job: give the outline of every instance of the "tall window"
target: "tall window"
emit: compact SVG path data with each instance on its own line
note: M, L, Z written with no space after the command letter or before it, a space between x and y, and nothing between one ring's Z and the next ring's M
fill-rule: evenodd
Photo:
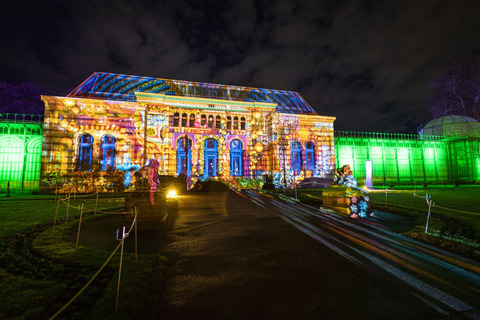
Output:
M228 130L232 129L232 120L231 116L227 116L227 129L230 129Z
M181 121L182 125L180 126L185 127L187 127L188 118L187 114L183 113L185 114L182 114L182 118Z
M315 146L313 142L307 142L306 147L306 169L309 170L314 170L315 168L315 155L314 148Z
M236 130L238 130L238 120L239 120L237 116L235 116L234 119L233 129Z
M201 127L204 128L206 127L206 115L202 114L201 117Z
M192 155L192 141L189 136L184 136L179 138L177 142L177 152L176 156L177 160L177 174L184 174L191 177Z
M82 134L79 139L79 170L82 171L90 171L91 169L92 164L93 142L93 136L89 134Z
M243 176L243 156L242 143L241 141L237 139L233 139L230 143L230 175L233 176Z
M221 118L218 114L216 117L215 124L216 129L221 129Z
M193 127L191 128L195 127L195 116L194 114L190 114L189 123L189 127Z
M108 135L103 136L101 142L102 157L101 159L102 171L106 171L109 167L113 169L115 164L115 137L112 135L108 134Z
M218 144L217 140L210 138L205 141L204 160L205 158L205 176L208 177L212 177L217 176L218 153Z
M292 144L292 157L291 161L292 165L292 168L295 173L295 174L299 174L302 168L302 159L301 155L302 147L301 143L297 141L293 141Z
M178 127L179 125L179 120L180 116L179 113L175 113L173 119L173 125L174 127Z
M208 120L208 127L210 128L214 128L214 120L213 115L209 115Z
M240 122L240 128L241 130L245 130L246 129L245 122L245 117L241 117Z

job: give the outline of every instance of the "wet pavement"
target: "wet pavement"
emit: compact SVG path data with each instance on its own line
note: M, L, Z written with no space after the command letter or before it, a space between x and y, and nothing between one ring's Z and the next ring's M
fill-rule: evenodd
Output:
M433 279L403 262L431 267L431 273L444 272L426 262L417 261L422 253L411 253L421 244L396 234L409 227L409 221L395 215L378 212L375 219L348 219L322 213L317 209L301 205L282 202L251 192L225 192L192 193L179 196L179 215L170 221L170 229L142 231L138 233L138 249L140 253L162 253L169 261L158 310L159 319L436 319L456 313L472 312L472 292L461 293L452 305L443 306L430 293L451 297L444 292L449 286L442 285L441 289L431 288ZM116 230L125 225L122 215L86 223L79 244L109 251L114 249L118 243L115 239ZM133 252L133 241L126 241L125 250ZM475 277L474 290L479 290L479 281ZM442 253L434 252L439 261ZM423 287L414 286L418 281Z

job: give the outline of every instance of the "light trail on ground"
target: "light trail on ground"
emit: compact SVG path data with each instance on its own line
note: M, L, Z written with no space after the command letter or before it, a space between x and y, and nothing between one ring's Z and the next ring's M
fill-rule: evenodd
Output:
M271 212L275 212L278 216L298 230L334 251L344 258L353 263L359 268L359 272L374 273L383 279L394 278L410 288L409 293L418 300L442 315L461 314L465 317L473 319L479 319L478 309L480 305L480 264L465 258L397 234L381 226L377 222L363 219L354 220L324 213L317 209L300 204L292 204L265 197L254 192L246 191L241 194L260 207Z

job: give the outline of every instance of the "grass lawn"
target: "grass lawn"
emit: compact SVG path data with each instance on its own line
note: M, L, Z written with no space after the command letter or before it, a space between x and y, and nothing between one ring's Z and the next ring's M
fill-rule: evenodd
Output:
M77 232L79 211L73 207L68 210L69 222L65 223L67 211L65 204L60 203L57 217L59 221L52 237L53 223L57 206L53 196L27 196L15 195L9 198L1 197L0 202L2 219L0 223L0 276L2 304L0 319L48 319L76 294L94 275L112 253L84 247L76 249L71 236ZM155 318L156 306L159 296L166 259L160 255L139 255L136 262L133 254L124 254L123 261L118 315L115 315L115 309L120 251L120 249L92 283L57 319L144 319ZM98 211L123 211L124 199L101 195L98 202ZM71 199L70 205L77 207L83 203L85 207L93 209L95 205L95 197ZM85 215L81 224L95 223L95 219L109 215L105 214Z

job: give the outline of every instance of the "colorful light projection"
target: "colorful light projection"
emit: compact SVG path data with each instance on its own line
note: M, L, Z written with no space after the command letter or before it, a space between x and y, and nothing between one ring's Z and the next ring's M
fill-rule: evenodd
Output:
M326 167L333 167L333 117L325 117L312 114L312 110L297 93L270 90L196 83L172 80L132 77L96 73L67 97L42 97L46 104L45 139L45 150L42 167L45 174L63 178L62 189L74 188L107 190L115 185L122 185L128 188L135 185L134 173L148 160L155 160L158 164L159 175L185 175L189 185L199 179L239 177L253 179L283 174L295 180L309 176L326 176L333 174ZM285 151L281 162L278 151L285 140Z

